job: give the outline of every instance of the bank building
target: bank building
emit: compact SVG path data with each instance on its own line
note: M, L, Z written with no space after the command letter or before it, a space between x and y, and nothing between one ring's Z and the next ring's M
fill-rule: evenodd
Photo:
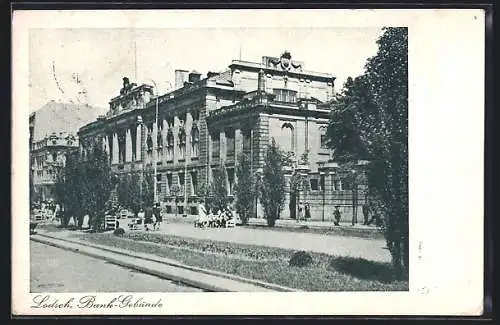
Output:
M332 220L334 207L339 206L346 219L361 212L357 207L363 203L363 191L354 190L338 172L338 165L331 160L331 151L326 146L326 130L330 109L329 103L335 96L335 77L328 73L307 71L303 62L294 60L289 52L285 51L280 57L263 56L261 63L233 60L225 71L211 72L204 76L195 71L175 70L175 89L156 96L154 86L147 84L137 84L125 77L119 94L109 101L109 112L79 129L78 135L81 150L87 150L93 145L102 145L109 155L112 171L119 175L136 173L157 170L157 196L165 213L197 214L198 190L202 184L209 184L214 170L222 164L226 167L227 179L226 187L230 198L234 199L234 186L236 181L236 167L240 153L247 153L251 159L251 169L257 172L262 170L268 145L273 137L281 149L292 153L297 161L308 151L308 165L298 164L286 170L286 202L280 218L295 218L298 200L309 203L312 220ZM294 173L300 173L306 180L298 193L290 190L289 181ZM253 216L264 218L262 206L256 202Z

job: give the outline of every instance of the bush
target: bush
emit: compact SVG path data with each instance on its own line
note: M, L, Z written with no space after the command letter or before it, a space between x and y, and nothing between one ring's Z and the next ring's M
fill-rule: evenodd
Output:
M295 266L302 267L307 266L313 262L312 258L310 254L304 251L300 251L295 253L294 254L290 260L289 263L290 266Z
M118 228L114 230L113 234L119 236L120 236L124 235L125 231L123 228Z

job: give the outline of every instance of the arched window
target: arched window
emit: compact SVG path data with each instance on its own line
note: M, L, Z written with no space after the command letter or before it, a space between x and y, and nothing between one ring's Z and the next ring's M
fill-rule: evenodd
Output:
M322 126L319 128L320 140L320 148L324 149L327 148L327 130L326 126Z
M191 139L192 153L192 157L198 157L199 145L199 131L197 126L195 125L193 125L191 132Z
M186 134L184 128L180 128L179 133L179 159L185 159L186 147Z
M172 160L173 160L174 142L174 135L172 131L172 129L169 129L167 133L167 160L171 161Z
M290 152L290 151L294 152L294 144L295 146L294 139L294 128L292 124L288 122L283 124L281 128L280 145L285 152Z

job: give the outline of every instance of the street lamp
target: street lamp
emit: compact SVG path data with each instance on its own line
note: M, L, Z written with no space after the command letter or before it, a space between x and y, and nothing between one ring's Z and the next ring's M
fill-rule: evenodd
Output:
M140 140L141 138L140 144L140 148L139 148L141 156L142 163L141 166L140 189L140 199L141 205L144 205L143 198L143 189L144 169L144 163L145 161L143 155L144 150L143 149L143 145L145 141L144 137L144 133L143 120L141 115L137 115L137 123L140 127L139 131L140 133ZM144 206L140 207L144 209Z
M156 144L153 149L153 158L154 176L153 183L154 201L155 206L158 200L157 193L157 148L158 150L157 144L158 146L157 141L153 141L153 144L157 143ZM152 82L154 86L154 93L156 98L155 111L155 117L156 133L152 135L157 138L159 126L158 128L158 112L159 98L159 94L156 82L151 79L147 79Z

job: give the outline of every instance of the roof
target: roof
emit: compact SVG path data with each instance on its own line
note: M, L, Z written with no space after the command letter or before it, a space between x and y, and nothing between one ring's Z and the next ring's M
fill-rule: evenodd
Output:
M51 101L35 112L35 118L33 134L33 141L38 141L55 132L56 133L64 132L65 133L76 134L79 128L88 123L95 120L101 114L106 110L104 109L83 104L71 103L66 103Z

